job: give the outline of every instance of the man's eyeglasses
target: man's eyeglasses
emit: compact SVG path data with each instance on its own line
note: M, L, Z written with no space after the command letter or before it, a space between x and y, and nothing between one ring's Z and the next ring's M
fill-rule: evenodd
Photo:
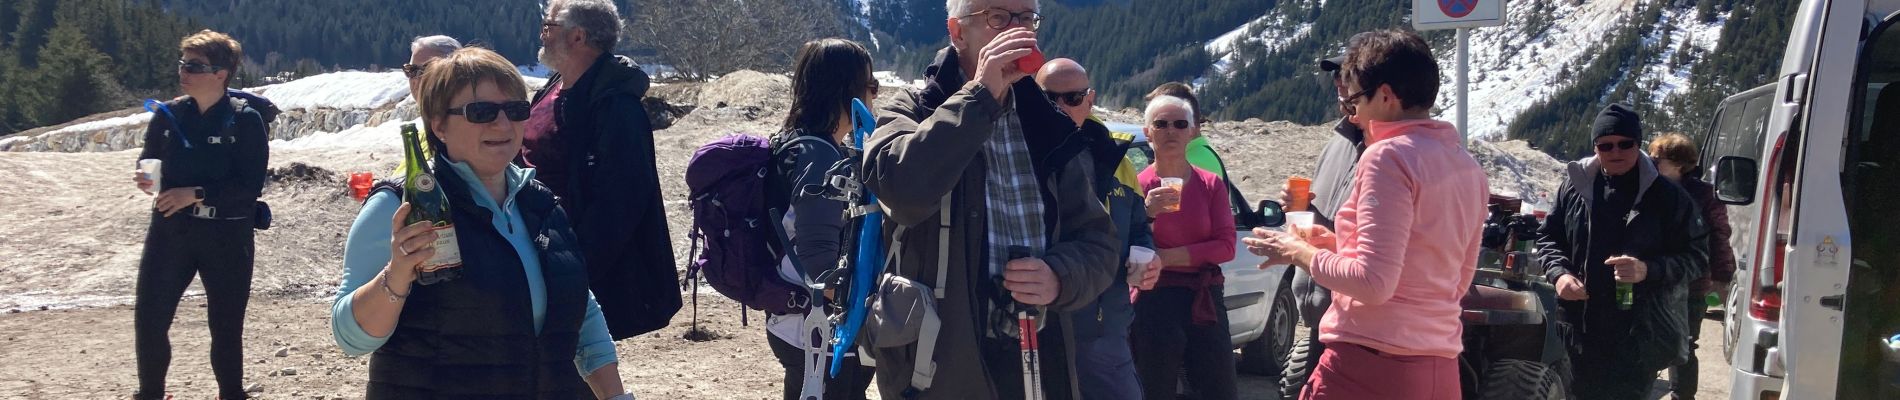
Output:
M1012 12L998 8L992 8L958 17L959 20L980 15L986 15L985 23L989 28L1000 30L1006 28L1015 22L1020 22L1030 30L1038 30L1042 17L1034 11Z
M420 77L430 63L426 62L422 64L404 64L401 68L406 77L413 79Z
M1375 89L1366 89L1359 92L1340 99L1339 104L1346 116L1352 116L1356 115L1356 104L1358 99L1362 97L1370 98Z
M1183 130L1187 129L1194 124L1186 119L1182 119L1180 120L1175 120L1171 121L1163 120L1156 120L1151 122L1151 126L1156 129L1168 129L1171 123L1174 129Z
M471 102L459 108L452 108L446 111L451 115L464 115L467 120L472 123L483 124L495 121L498 115L504 113L510 121L520 122L529 118L531 103L527 101L518 100L499 103L491 102Z
M1624 140L1620 141L1607 143L1598 143L1594 145L1597 152L1608 152L1614 149L1628 150L1636 147L1639 142L1636 140Z
M1081 106L1090 90L1088 88L1070 92L1058 92L1050 91L1046 92L1047 97L1052 101L1072 107L1076 107Z
M544 20L543 24L541 24L542 30L545 31L554 28L560 28L565 26L560 23L552 19L548 20Z
M179 60L179 70L189 74L204 74L213 73L224 69L222 67L199 62L183 60Z

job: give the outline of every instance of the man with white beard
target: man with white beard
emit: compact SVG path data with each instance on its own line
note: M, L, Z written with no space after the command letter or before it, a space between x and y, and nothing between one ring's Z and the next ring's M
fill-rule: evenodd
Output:
M539 36L543 46L538 59L555 73L534 96L530 118L525 122L524 148L517 162L536 168L536 177L556 195L573 222L588 268L589 282L616 341L665 327L681 305L656 166L652 129L641 101L649 87L649 78L631 59L611 54L622 31L621 16L612 0L555 0L548 3Z

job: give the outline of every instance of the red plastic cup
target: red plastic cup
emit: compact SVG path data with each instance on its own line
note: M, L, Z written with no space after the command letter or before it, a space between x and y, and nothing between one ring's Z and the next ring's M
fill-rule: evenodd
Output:
M1023 57L1019 58L1015 61L1017 68L1023 72L1030 74L1034 74L1038 73L1040 69L1046 61L1042 52L1037 48L1032 48L1031 53Z
M374 178L373 173L367 172L357 172L350 174L348 184L354 199L360 202L365 201L374 183Z

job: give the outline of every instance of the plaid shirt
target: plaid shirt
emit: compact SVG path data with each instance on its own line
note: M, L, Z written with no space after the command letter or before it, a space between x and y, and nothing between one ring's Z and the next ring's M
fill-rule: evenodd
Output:
M986 174L985 180L987 196L985 201L988 223L987 241L990 246L990 273L1000 275L1010 257L1006 249L1012 246L1029 247L1032 256L1040 256L1046 248L1043 235L1046 231L1043 206L1030 152L1018 116L1012 107L1005 106L1005 110L995 123L992 136L985 146Z

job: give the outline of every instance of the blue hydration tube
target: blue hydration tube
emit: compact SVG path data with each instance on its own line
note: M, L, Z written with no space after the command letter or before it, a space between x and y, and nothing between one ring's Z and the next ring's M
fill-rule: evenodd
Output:
M857 249L851 277L849 303L843 325L834 331L833 358L830 364L829 376L836 378L841 370L842 360L847 351L853 348L857 334L864 322L870 287L874 284L875 277L883 270L882 214L877 207L877 201L867 185L863 187L866 202L871 208L864 216L857 240ZM875 117L860 99L852 99L854 130L854 143L861 149L865 149L867 137L875 128ZM856 170L861 174L863 170L861 166Z

